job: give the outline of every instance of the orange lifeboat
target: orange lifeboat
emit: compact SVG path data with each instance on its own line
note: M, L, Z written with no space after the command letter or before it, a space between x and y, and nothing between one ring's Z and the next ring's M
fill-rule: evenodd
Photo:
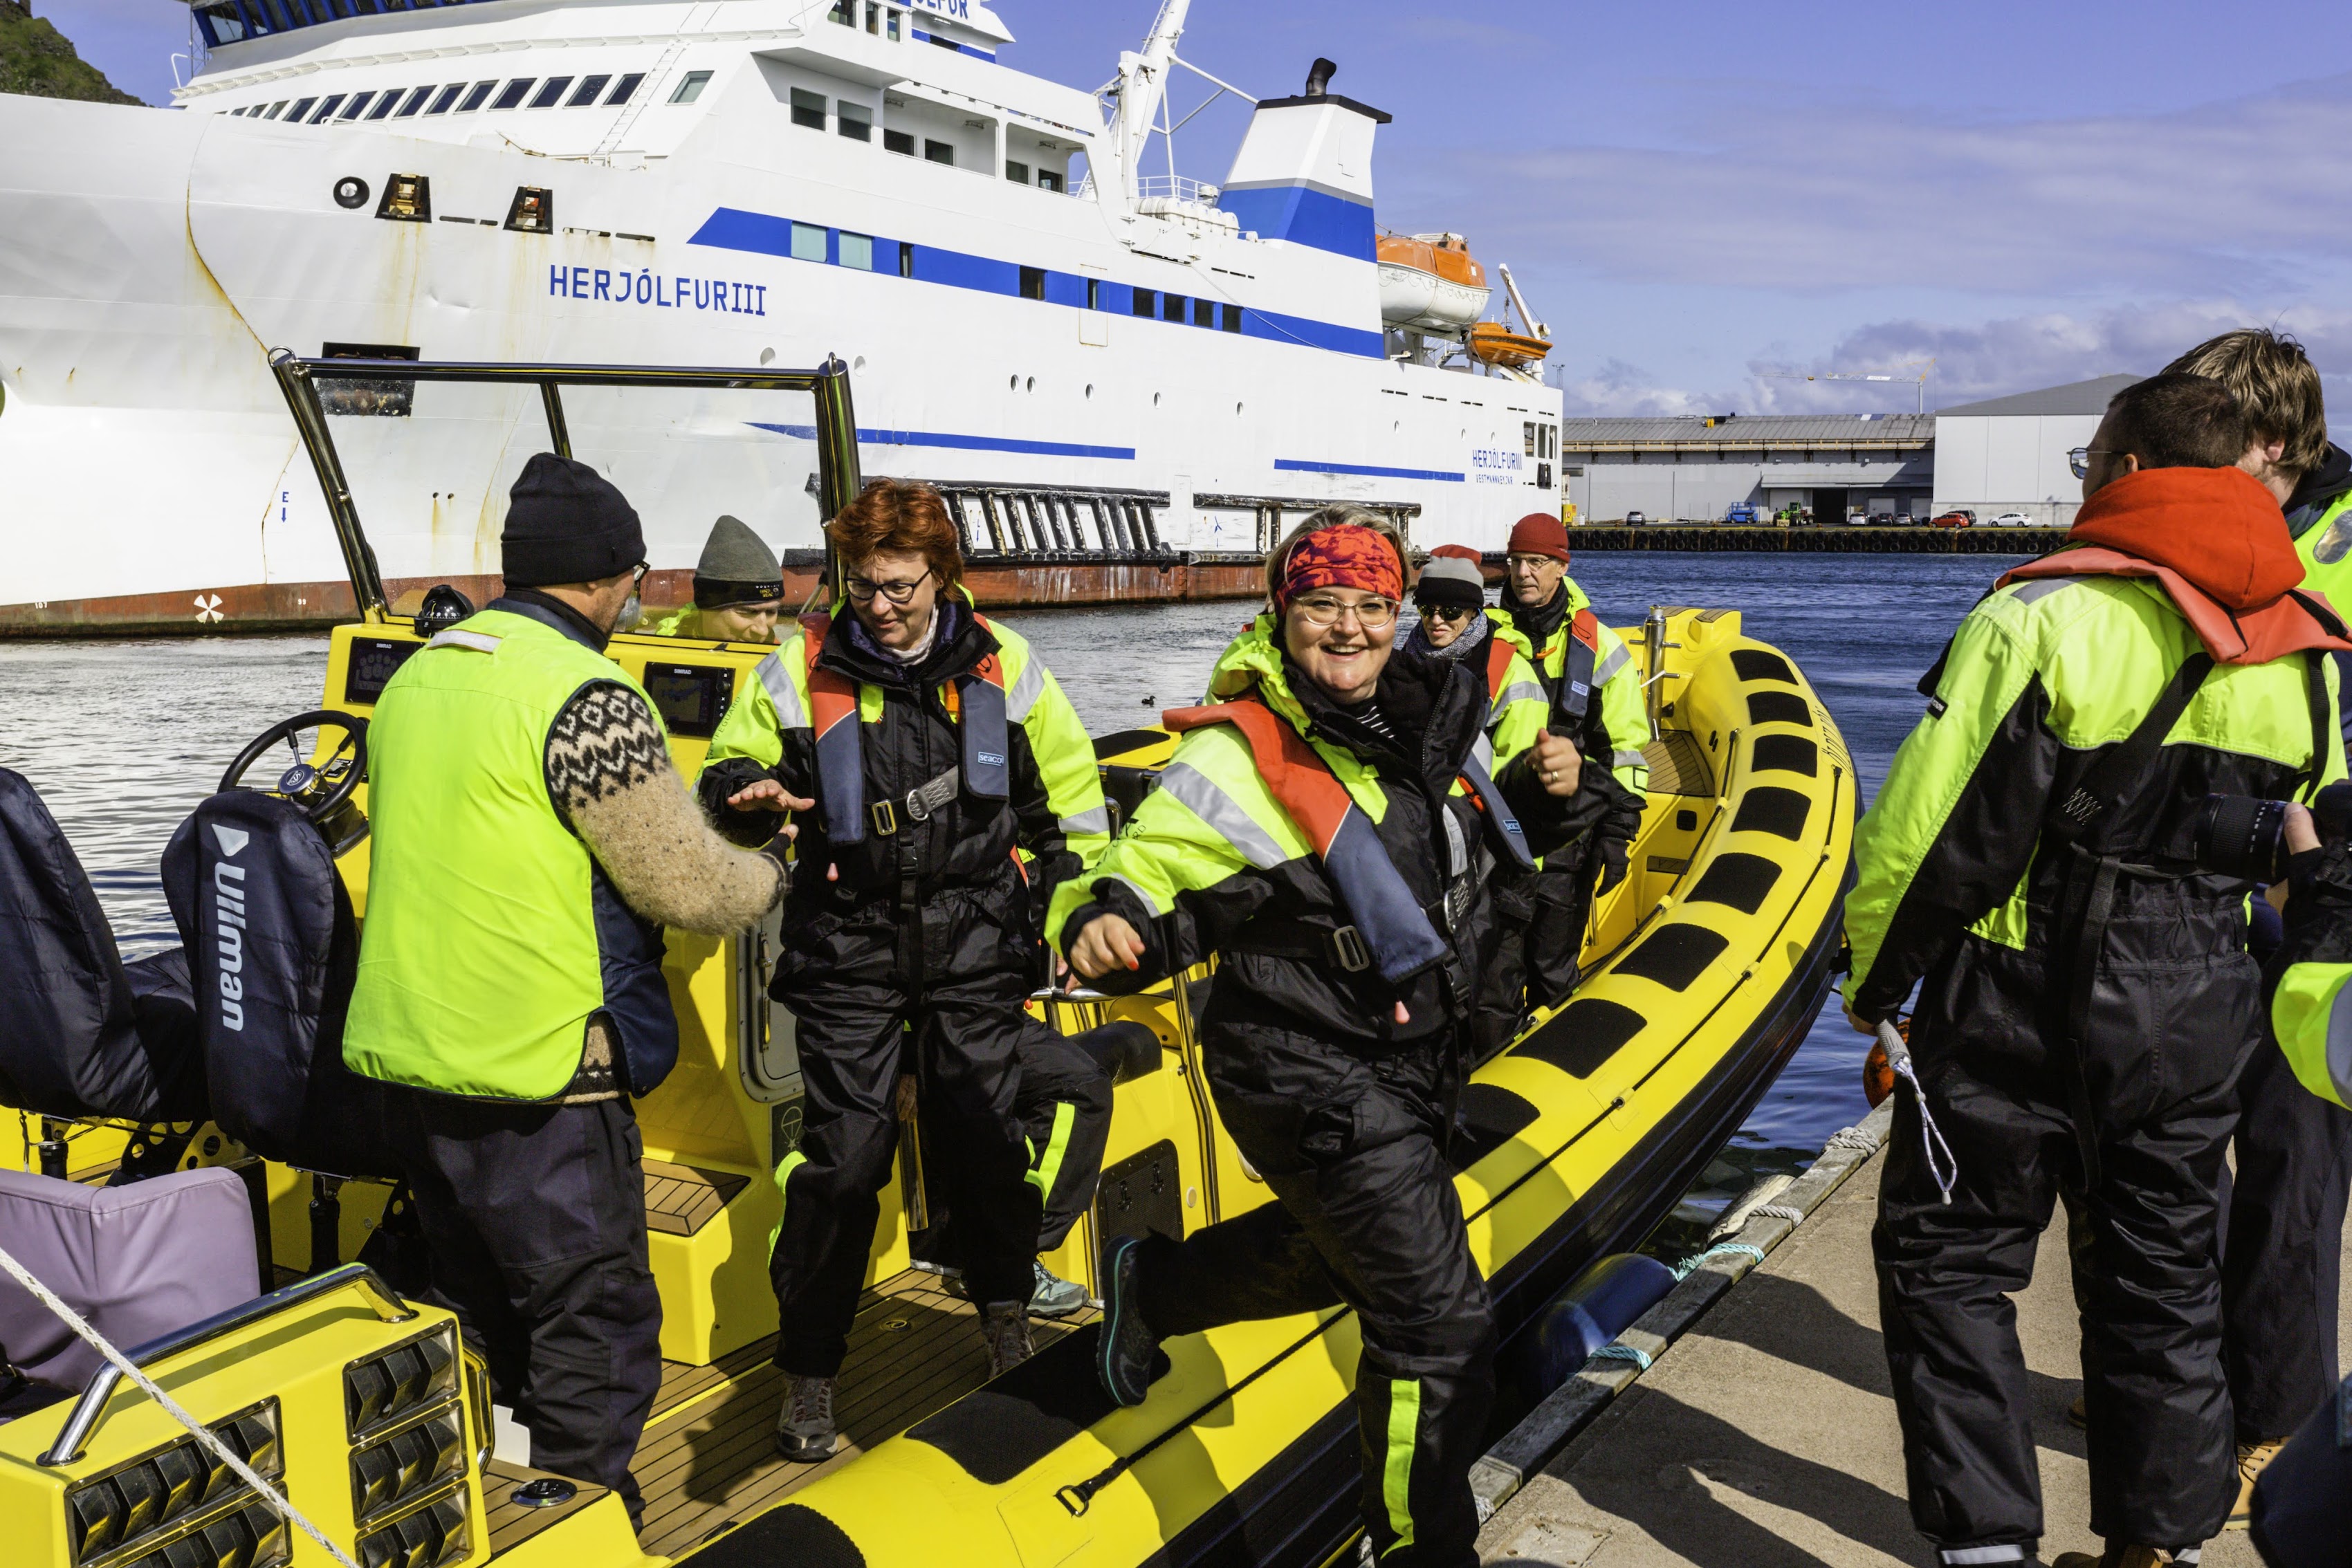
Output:
M1519 367L1545 360L1553 345L1548 340L1528 333L1513 332L1499 322L1479 321L1473 326L1466 342L1473 356L1484 363L1500 367Z
M1377 245L1382 317L1387 325L1450 335L1460 335L1482 316L1491 294L1484 267L1470 255L1465 238L1456 233L1381 236Z

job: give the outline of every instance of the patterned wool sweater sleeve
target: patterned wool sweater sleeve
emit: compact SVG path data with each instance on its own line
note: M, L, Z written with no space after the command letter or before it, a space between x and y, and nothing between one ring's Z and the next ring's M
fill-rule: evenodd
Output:
M782 897L786 873L779 858L737 849L714 833L669 759L660 727L640 695L616 682L594 682L582 688L560 714L549 735L544 765L550 795L634 911L666 925L708 934L727 934L751 925Z

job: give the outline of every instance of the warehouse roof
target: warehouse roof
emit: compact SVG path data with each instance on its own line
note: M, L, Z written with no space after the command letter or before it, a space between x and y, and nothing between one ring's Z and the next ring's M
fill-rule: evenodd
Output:
M2144 378L2137 375L2117 373L2049 388L1939 409L1938 416L1963 415L1972 417L2103 414L2113 396Z
M1746 415L1624 418L1609 417L1563 418L1560 427L1561 449L1588 451L1607 448L1753 449L1762 446L1926 446L1933 441L1935 414L1893 414L1854 415Z

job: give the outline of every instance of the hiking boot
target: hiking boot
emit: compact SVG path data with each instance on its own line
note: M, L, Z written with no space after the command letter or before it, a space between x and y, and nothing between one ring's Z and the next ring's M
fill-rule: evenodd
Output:
M1100 1328L1097 1371L1104 1388L1119 1406L1134 1406L1145 1402L1150 1382L1166 1368L1165 1357L1159 1352L1159 1338L1144 1321L1138 1304L1140 1238L1126 1237L1116 1239L1104 1255L1102 1273L1106 1315Z
M1016 1301L986 1303L981 1312L981 1326L989 1350L991 1379L1000 1376L1031 1358L1034 1350L1028 1324L1027 1303Z
M2242 1482L2237 1499L2223 1528L2231 1530L2249 1529L2255 1484L2263 1469L2274 1459L2284 1445L2285 1438L2255 1443L2240 1443L2236 1448L2237 1465Z
M1053 1319L1066 1317L1083 1310L1088 1303L1089 1298L1084 1286L1055 1275L1041 1262L1034 1263L1034 1286L1027 1306L1028 1315Z
M838 1438L833 1410L835 1378L787 1375L787 1386L776 1429L776 1444L781 1454L789 1460L814 1464L835 1456Z
M2171 1551L2141 1545L2110 1544L2098 1555L2079 1552L2061 1553L2052 1564L2052 1568L2161 1568L2167 1564L2197 1563L2200 1549L2186 1549L2189 1555L2183 1557Z

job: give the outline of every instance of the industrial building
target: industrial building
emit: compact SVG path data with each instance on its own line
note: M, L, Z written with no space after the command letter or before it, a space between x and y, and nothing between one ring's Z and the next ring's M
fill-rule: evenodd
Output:
M1935 486L1934 455L1937 419L1934 414L1854 414L1562 419L1559 444L1567 492L1582 523L1614 523L1637 511L1648 521L1720 522L1734 506L1750 504L1768 515L1796 505L1820 523L1843 523L1851 514L1910 514L1924 521Z
M2110 399L2142 378L2127 374L2113 374L2078 382L1941 409L1935 416L1933 466L1936 511L1969 508L1981 522L2009 512L2022 513L2033 526L2070 527L2080 505L2081 485L2069 467L2069 449L2089 445Z

